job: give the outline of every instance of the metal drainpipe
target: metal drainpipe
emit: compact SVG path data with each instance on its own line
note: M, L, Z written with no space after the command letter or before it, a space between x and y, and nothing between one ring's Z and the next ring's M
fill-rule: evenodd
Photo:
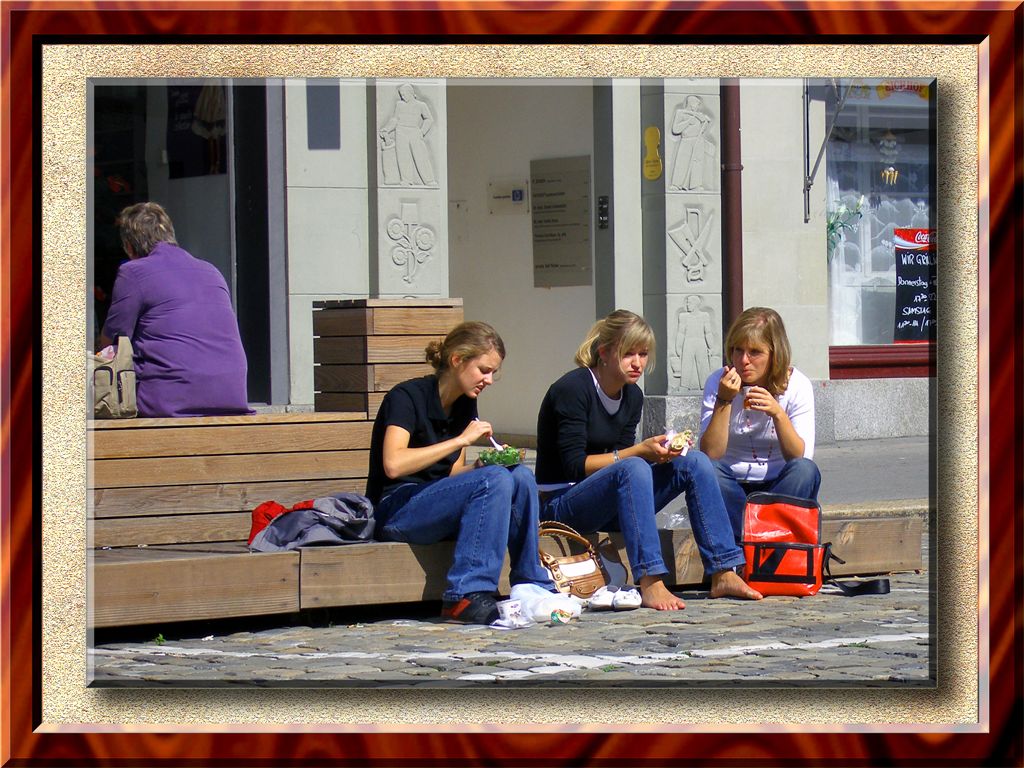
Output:
M725 286L724 325L726 329L743 310L742 207L742 179L740 117L740 88L738 78L720 80L722 153L723 261Z

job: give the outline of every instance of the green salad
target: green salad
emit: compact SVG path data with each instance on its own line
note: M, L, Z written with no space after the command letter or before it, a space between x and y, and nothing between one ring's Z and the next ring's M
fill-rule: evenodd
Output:
M520 449L506 444L500 449L485 449L480 452L479 457L480 462L485 465L491 465L512 466L521 463L522 457Z

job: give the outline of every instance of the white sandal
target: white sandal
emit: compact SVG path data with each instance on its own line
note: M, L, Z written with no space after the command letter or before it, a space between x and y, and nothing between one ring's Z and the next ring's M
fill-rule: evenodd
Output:
M607 610L613 608L615 596L618 587L614 586L602 586L594 592L586 602L587 609L592 610Z
M629 610L641 607L642 597L638 590L622 588L616 585L608 585L597 589L587 602L587 609L592 610Z
M617 611L628 610L632 610L641 607L642 603L642 594L635 588L626 589L620 587L615 593L612 602L612 608Z

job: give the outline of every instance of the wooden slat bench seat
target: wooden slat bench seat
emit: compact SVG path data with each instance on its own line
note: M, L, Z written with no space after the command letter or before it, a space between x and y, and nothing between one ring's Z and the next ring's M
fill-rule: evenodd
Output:
M250 554L246 547L254 507L270 499L289 506L299 501L341 491L364 491L371 426L364 413L286 413L170 419L146 419L90 421L89 466L93 627L292 612L300 610L300 552Z
M289 613L312 608L439 600L452 558L452 542L423 546L378 542L309 548L283 553L250 553L246 546L254 507L270 499L286 505L338 491L364 491L372 423L364 414L319 412L220 417L89 422L91 626L101 627ZM921 568L922 514L860 516L840 513L825 519L824 534L848 564L832 568L835 575L878 573ZM661 530L663 556L670 572L666 580L675 585L697 585L703 581L702 565L690 530ZM591 537L612 560L627 565L620 534L595 534ZM508 591L508 561L498 588Z

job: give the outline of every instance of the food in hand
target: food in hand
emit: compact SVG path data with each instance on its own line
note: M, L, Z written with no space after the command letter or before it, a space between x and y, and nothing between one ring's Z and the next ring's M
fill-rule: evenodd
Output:
M744 410L748 410L751 409L751 387L745 387L742 389L743 405Z
M673 451L686 451L694 445L694 440L692 430L684 430L680 432L670 431L666 434L666 447Z
M524 451L504 443L501 449L486 449L481 451L479 455L479 461L484 465L513 466L522 462Z

